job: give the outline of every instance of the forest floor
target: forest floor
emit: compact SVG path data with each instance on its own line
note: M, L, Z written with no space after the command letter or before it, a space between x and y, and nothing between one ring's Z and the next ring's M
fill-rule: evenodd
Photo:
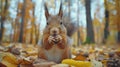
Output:
M83 67L101 67L102 64L104 67L110 67L109 65L111 65L111 64L109 64L109 61L112 61L112 62L110 62L110 63L113 63L114 64L115 61L115 65L119 65L114 67L119 67L120 64L120 45L119 44L109 45L108 43L107 45L103 45L102 43L101 45L91 44L90 45L88 44L88 45L82 45L78 47L71 47L71 49L72 51L71 52L72 52L72 60L71 59L68 59L68 60L63 60L63 62L61 63L61 66L60 65L57 66L57 65L52 67L63 67L65 65L63 64L63 66L62 66L62 63L68 64L67 65L71 65L75 67L79 67L80 66L80 64L83 65L83 64L81 64L81 62L79 62L78 66L77 64L73 64L76 63L76 61L83 61L84 62L88 61L88 62L92 62L92 64L93 66L91 66L88 64L89 66L83 66ZM0 45L0 67L17 67L17 66L20 66L20 67L33 67L34 61L37 59L37 55L38 55L38 45L32 45L32 44L21 44L21 43L4 43ZM119 60L118 63L116 63L116 60ZM95 66L95 65L98 65L98 66ZM72 63L70 62L73 61ZM73 60L75 60L74 62ZM93 60L95 60L94 62ZM65 67L67 67L66 65ZM116 60L113 59L116 59ZM86 64L87 65L87 64ZM35 66L34 66L35 67ZM82 67L82 66L81 66Z

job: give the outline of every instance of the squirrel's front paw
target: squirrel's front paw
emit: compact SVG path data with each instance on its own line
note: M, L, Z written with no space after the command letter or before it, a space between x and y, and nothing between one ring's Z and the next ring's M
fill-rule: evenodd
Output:
M48 42L51 43L53 41L54 37L53 36L49 36L48 38Z
M60 35L56 35L58 36L53 37L55 36L49 36L48 40L50 44L51 42L52 44L52 42L56 44L57 43L61 42L62 38Z

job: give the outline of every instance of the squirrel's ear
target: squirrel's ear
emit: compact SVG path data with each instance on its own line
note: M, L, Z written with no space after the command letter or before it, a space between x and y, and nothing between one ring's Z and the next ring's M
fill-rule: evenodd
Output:
M58 16L60 16L62 18L63 15L62 4L61 2L59 11Z
M44 6L46 19L48 19L49 15L50 16L48 11L46 3L44 3Z

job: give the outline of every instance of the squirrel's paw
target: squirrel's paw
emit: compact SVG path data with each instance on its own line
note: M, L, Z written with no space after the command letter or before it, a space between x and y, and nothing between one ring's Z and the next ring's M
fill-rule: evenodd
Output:
M53 41L54 37L53 36L49 36L48 38L48 42L51 43Z
M59 34L56 39L60 40L61 42L62 38Z
M59 35L55 36L56 37L52 36L49 36L48 40L50 44L52 41L53 43L57 43L61 41L62 39L63 38Z

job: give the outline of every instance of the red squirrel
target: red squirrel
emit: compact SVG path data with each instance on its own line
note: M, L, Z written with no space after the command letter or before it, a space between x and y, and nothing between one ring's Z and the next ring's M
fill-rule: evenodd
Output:
M53 61L54 62L59 63L64 59L71 58L70 45L68 42L69 38L67 35L67 31L63 21L62 15L63 17L62 4L60 4L60 6L59 13L56 15L50 15L47 8L46 3L44 6L45 10L46 24L46 26L44 30L43 31L43 35L41 41L41 46L39 47L38 56L40 59L44 59L49 61Z

